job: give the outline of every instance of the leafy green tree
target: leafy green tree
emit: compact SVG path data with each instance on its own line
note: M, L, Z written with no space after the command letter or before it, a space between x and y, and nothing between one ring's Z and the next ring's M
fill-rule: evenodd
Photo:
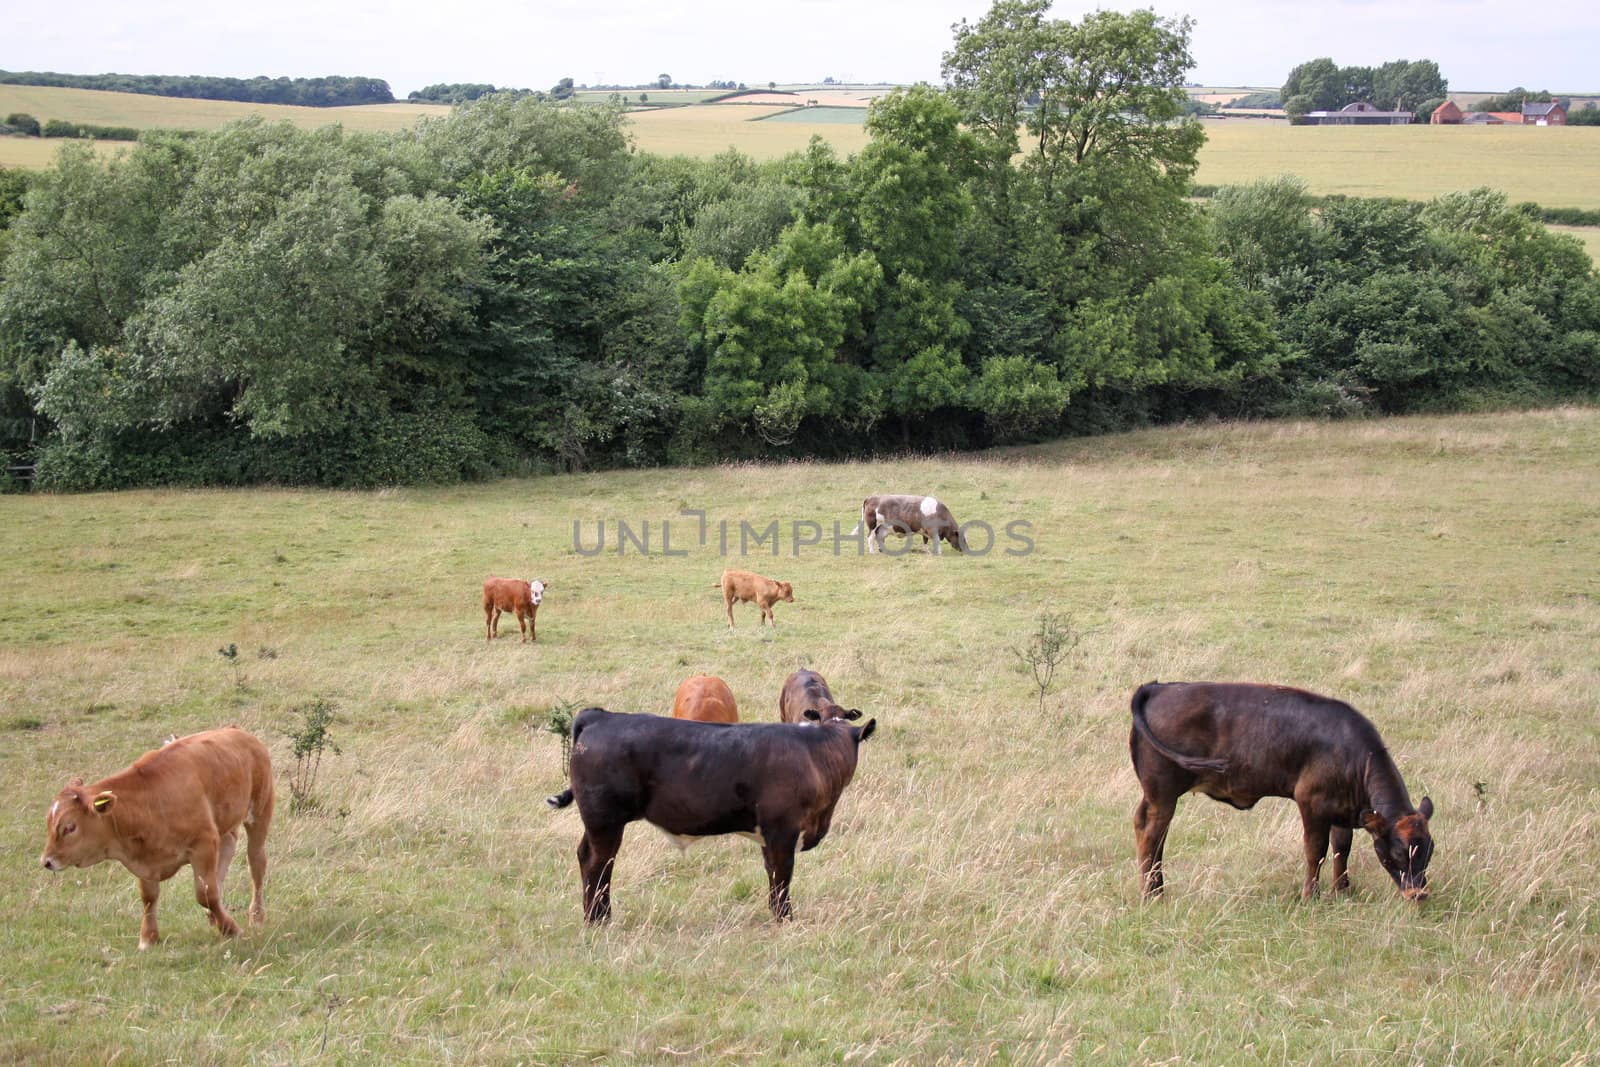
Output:
M41 136L41 126L37 118L27 113L10 113L5 120L5 125L10 127L17 132L29 136Z
M1281 89L1286 109L1289 110L1289 101L1304 97L1304 106L1300 113L1316 110L1337 110L1349 101L1345 97L1347 85L1343 72L1330 57L1321 57L1298 65L1290 71Z

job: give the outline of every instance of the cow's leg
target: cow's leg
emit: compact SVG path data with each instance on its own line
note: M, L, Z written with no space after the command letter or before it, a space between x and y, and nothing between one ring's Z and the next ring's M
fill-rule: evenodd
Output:
M610 884L615 859L623 837L623 827L599 829L587 829L577 848L583 887L585 920L590 923L607 922L611 917Z
M1329 824L1305 805L1301 804L1304 835L1304 849L1306 869L1301 898L1307 901L1318 896L1320 889L1320 868L1325 859L1328 850L1330 831Z
M236 852L237 840L237 831L230 831L222 836L219 841L217 878L219 894L225 896L225 887L232 860Z
M775 627L775 619L773 611L773 603L761 603L760 606L762 614L762 623Z
M725 608L730 628L734 628L734 622L732 610L734 599L730 592L726 589L724 589Z
M1348 862L1353 841L1353 832L1351 828L1334 826L1329 833L1333 855L1332 862L1333 890L1342 893L1349 892Z
M139 948L145 950L159 941L159 932L156 919L156 908L160 891L160 882L156 879L142 879L138 880L143 908L140 931Z
M528 629L526 616L520 608L515 612L519 627L522 643L528 643Z
M493 621L494 609L491 603L485 603L484 607L485 613L486 641L492 641L494 636L494 625Z
M233 937L239 933L239 928L224 908L218 874L221 851L220 841L214 838L201 843L190 858L194 876L197 902L208 911L210 921L224 936Z
M536 643L536 627L537 605L528 617L529 637L530 643Z
M796 847L799 837L798 830L790 827L774 827L762 826L760 830L763 842L763 857L769 879L769 906L776 920L781 922L792 919L790 890Z
M1164 891L1164 875L1163 870L1164 846L1171 820L1175 811L1176 801L1172 799L1152 800L1147 796L1136 805L1134 823L1142 896L1147 899L1158 896Z
M249 909L249 919L253 926L264 923L266 916L264 901L264 884L267 872L267 864L265 844L272 817L272 805L269 799L264 811L256 811L254 821L247 825L247 856L252 882L252 897Z

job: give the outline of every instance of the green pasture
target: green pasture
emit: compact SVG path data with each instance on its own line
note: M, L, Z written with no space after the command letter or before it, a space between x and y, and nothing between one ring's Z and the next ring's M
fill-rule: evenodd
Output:
M1600 1056L1600 857L1600 410L1563 409L1521 414L1182 427L970 456L608 473L369 493L257 490L0 497L0 848L11 867L0 883L0 1061L37 1063L588 1062L1586 1063ZM759 852L742 839L711 840L681 854L647 826L628 831L615 879L616 922L592 931L580 923L576 814L542 804L563 783L557 739L540 728L554 706L664 712L681 677L705 671L728 679L747 719L773 719L782 678L804 663L879 722L825 842L797 859L794 924L769 921ZM1128 695L1150 678L1276 680L1345 697L1378 723L1413 793L1436 801L1433 899L1420 910L1401 901L1359 834L1352 896L1301 904L1298 819L1290 802L1268 799L1248 814L1196 797L1181 803L1168 849L1168 899L1146 906L1137 897L1130 817L1139 792L1127 758ZM267 740L281 776L264 926L224 944L207 927L185 871L165 885L161 945L137 952L138 896L132 876L111 864L52 876L38 867L46 808L70 775L107 775L168 736L235 721ZM851 529L862 496L879 490L937 493L963 522L984 521L1001 533L987 555L870 557L791 543L795 521ZM537 645L484 641L478 587L487 573L546 578ZM296 711L321 698L338 709L312 808L293 809L287 784ZM745 605L730 632L713 582L728 563L794 581L796 596L765 632ZM1013 655L1047 610L1069 615L1081 639L1044 699ZM649 533L653 553L580 555L620 519ZM778 549L738 558L739 522L780 529ZM249 884L239 861L227 897L242 919ZM708 513L706 544L683 508ZM1024 520L1028 554L1003 531Z

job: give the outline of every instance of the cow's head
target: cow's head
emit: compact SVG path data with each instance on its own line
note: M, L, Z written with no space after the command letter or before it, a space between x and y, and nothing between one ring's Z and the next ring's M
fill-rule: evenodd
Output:
M533 606L537 607L541 604L543 595L549 584L542 579L533 579L528 581L530 599Z
M849 720L860 717L861 712L853 710L846 712L834 705L833 708L843 713L835 716L825 717L815 709L807 709L803 714L806 721L821 728L848 731L856 745L866 740L875 730L875 719L871 719L862 727L851 726Z
M1430 798L1424 796L1415 813L1402 816L1391 822L1375 811L1367 811L1363 817L1363 825L1371 834L1378 859L1395 882L1406 899L1420 902L1428 898L1426 870L1434 848L1428 825L1434 809Z
M91 797L82 787L82 778L75 778L57 797L47 814L47 841L41 864L48 870L58 871L68 867L82 867L91 866L107 858L114 830L110 814L116 802L115 794L107 790Z
M829 704L821 708L808 708L801 714L804 722L817 724L832 719L838 719L853 721L861 718L862 712L857 709L846 709L837 704Z
M779 581L777 585L782 597L785 602L794 603L794 598L792 587L792 583L785 581Z

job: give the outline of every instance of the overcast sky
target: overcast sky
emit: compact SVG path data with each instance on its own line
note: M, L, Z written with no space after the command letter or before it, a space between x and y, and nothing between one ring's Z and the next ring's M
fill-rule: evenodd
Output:
M95 73L311 76L338 74L384 78L399 98L424 85L442 82L490 82L502 87L547 88L566 75L581 84L644 84L665 73L680 83L845 80L938 83L941 54L951 46L953 22L979 20L990 5L984 0L556 0L518 4L397 0L278 0L273 4L183 0L67 0L59 4L34 4L8 18L0 47L0 69ZM1056 2L1051 15L1075 20L1093 8L1153 6L1161 16L1193 16L1194 81L1202 84L1278 86L1294 64L1325 55L1341 65L1375 65L1391 59L1435 59L1455 91L1502 91L1516 86L1565 92L1600 91L1600 73L1591 51L1600 43L1600 4L1567 0L1521 5L1468 0L1337 0L1316 5L1293 0L1164 0L1156 5Z

